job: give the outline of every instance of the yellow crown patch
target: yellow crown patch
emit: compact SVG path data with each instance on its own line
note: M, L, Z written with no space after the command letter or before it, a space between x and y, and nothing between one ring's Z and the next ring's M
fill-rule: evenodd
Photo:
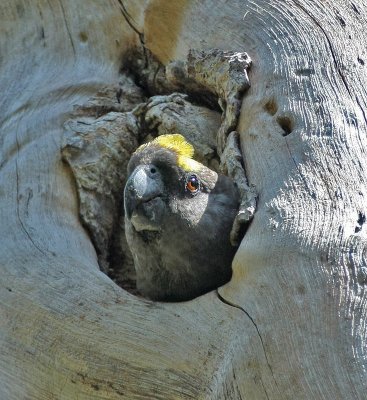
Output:
M153 141L143 145L138 148L138 151L142 150L148 146L153 145L158 145L172 151L176 153L177 157L177 165L186 171L197 171L200 167L200 163L192 159L194 153L194 149L192 145L186 141L186 140L182 135L178 134L165 134L167 135L162 135L154 139Z
M179 156L183 156L191 158L194 154L194 149L192 145L186 141L182 135L178 134L169 134L165 135L162 135L158 137L152 142L175 152Z

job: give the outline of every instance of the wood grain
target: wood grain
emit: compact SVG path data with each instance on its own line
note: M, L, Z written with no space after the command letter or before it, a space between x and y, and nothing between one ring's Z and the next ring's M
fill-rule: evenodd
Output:
M232 1L194 0L180 4L180 9L169 19L172 8L159 1L83 1L62 0L5 2L0 5L0 91L1 95L0 170L0 397L7 400L41 399L364 399L366 382L366 224L366 115L366 7L362 1L276 0ZM161 61L184 60L190 48L246 51L254 61L249 76L252 85L243 100L239 129L247 176L259 193L258 210L235 258L233 280L222 289L186 303L152 303L123 291L99 270L95 251L78 218L78 202L72 175L60 158L62 127L75 105L83 103L105 85L115 83L126 49L142 43L137 33L150 29L148 46ZM135 29L126 21L126 9ZM165 29L158 29L161 14Z

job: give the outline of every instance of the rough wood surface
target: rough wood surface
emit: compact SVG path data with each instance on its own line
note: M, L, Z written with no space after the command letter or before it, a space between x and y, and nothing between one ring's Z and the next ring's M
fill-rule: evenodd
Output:
M367 8L363 1L275 0L236 1L199 0L170 2L158 1L15 1L5 0L0 6L0 89L1 95L0 176L0 399L43 399L365 399L366 380L366 186L366 38ZM167 304L149 302L123 291L98 269L96 252L80 221L75 181L60 155L64 121L69 120L74 105L82 104L107 84L116 84L125 53L142 42L162 64L184 59L190 48L247 51L254 63L249 75L252 86L245 96L238 125L247 176L259 194L258 209L235 258L231 282L220 290L186 303Z

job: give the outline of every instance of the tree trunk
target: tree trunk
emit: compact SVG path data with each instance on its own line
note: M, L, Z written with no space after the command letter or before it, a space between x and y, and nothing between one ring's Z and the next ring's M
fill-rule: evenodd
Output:
M217 0L167 1L73 0L19 1L3 0L0 6L0 86L1 90L0 183L1 242L0 247L0 399L39 399L366 399L366 310L367 263L366 258L366 129L366 42L367 7L363 1L258 0L225 2ZM252 85L244 97L238 125L248 181L257 188L258 208L235 257L232 280L222 288L189 302L169 303L150 302L126 292L99 270L96 252L79 218L77 189L71 171L61 159L62 126L76 104L82 104L102 87L115 82L128 49L144 46L164 65L173 60L185 60L189 48L246 51L254 61L249 76Z

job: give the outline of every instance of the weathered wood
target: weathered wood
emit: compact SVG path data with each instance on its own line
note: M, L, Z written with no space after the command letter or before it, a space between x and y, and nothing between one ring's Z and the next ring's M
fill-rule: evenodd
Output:
M175 399L364 399L366 386L366 183L366 37L367 8L362 1L228 1L106 1L4 1L0 6L0 89L1 97L0 168L0 398L5 399ZM218 291L184 303L153 303L127 293L99 271L95 249L80 222L76 189L72 174L62 161L60 151L64 125L75 105L82 104L106 84L115 84L124 54L143 39L145 46L164 64L185 59L189 48L206 49L215 48L248 52L254 63L249 74L252 86L244 98L238 127L249 184L254 184L259 195L257 212L234 260L232 281Z

